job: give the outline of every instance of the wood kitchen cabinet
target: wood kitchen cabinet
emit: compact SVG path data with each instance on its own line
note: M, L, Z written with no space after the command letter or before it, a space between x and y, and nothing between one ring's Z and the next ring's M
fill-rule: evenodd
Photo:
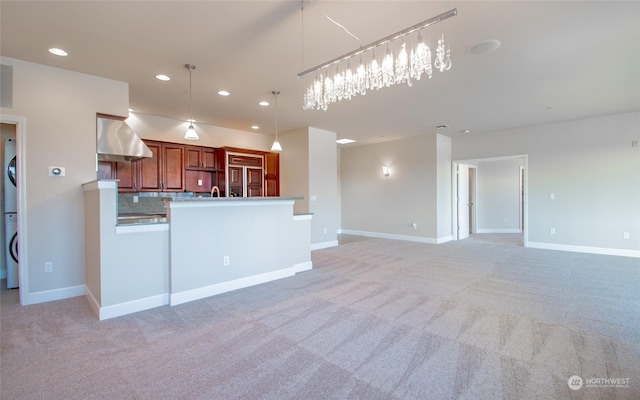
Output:
M262 196L279 196L279 154L262 151L233 148L214 148L147 140L143 140L152 152L153 157L129 162L113 162L99 161L98 166L98 179L119 179L119 192L181 192L208 193L214 185L219 187L221 196L251 197Z
M213 171L217 169L216 158L216 149L208 147L194 146L187 145L185 148L185 169L204 170L208 170Z
M263 169L260 167L234 166L230 166L228 169L228 183L229 193L234 197L259 197L263 195L263 184L262 180L263 176Z
M184 150L184 146L178 144L148 141L144 141L154 155L150 158L144 158L138 161L138 191L152 191L181 192L185 190Z
M279 153L267 153L265 156L265 190L266 196L279 196Z
M218 186L218 179L217 148L208 147L185 145L184 158L185 156L185 188L187 192L195 192L197 193L210 192L213 186Z
M276 153L272 153L261 151L232 148L226 147L223 151L220 157L224 160L220 170L226 172L221 181L226 183L230 195L240 197L279 196L279 155ZM226 182L223 180L226 175Z
M129 192L150 191L154 192L165 191L181 192L185 190L184 146L177 144L143 140L148 148L152 151L153 157L134 161L114 162L115 168L115 176L119 181L118 188L120 192ZM105 170L108 168L104 167L101 169Z

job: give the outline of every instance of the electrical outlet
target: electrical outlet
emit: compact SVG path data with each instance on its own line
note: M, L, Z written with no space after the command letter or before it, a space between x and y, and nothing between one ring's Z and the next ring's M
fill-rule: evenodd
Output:
M413 222L411 225L412 229L417 229L417 223Z
M323 231L324 234L328 233L327 232L327 228L324 228Z
M53 263L51 262L45 262L44 267L45 272L52 272L53 270Z
M556 233L556 232L555 228L550 228L550 233L551 235L555 235Z
M138 203L139 199L140 198L136 195L134 195L133 198L133 203Z
M202 186L203 185L203 181L202 179L198 179L197 182L198 186Z
M623 234L623 238L625 239L629 239L629 232L624 232Z
M229 266L230 264L230 257L228 256L224 256L223 259L223 265L225 266Z
M555 194L554 193L550 193L549 195L549 199L552 200L556 199L555 198Z

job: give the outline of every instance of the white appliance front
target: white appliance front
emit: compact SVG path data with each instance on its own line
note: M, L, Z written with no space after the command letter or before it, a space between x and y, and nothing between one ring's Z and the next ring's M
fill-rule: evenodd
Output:
M17 216L17 213L6 213L5 216L6 248L7 281L7 288L10 289L19 287L18 256Z
M5 207L4 212L7 213L17 212L17 189L16 184L17 180L16 175L16 140L11 138L5 140L4 174L5 202Z

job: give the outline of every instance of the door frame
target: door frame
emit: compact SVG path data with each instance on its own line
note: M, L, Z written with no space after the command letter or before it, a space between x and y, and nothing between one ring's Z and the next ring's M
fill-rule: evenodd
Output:
M528 174L529 170L528 165L528 154L518 154L507 156L491 157L471 159L462 159L452 161L452 236L456 241L458 237L457 230L458 221L457 220L458 211L457 206L457 170L457 164L465 164L469 166L476 166L480 162L485 162L506 160L515 159L522 159L523 172L520 179L525 181L520 184L524 192L520 204L522 211L522 216L521 220L525 224L522 230L523 236L524 247L529 247L528 238L529 223L528 202L528 180L529 182ZM477 218L477 214L474 200L474 218ZM476 178L475 191L477 191L477 173Z
M25 305L30 304L28 297L29 293L28 258L28 247L26 231L27 225L26 189L26 177L27 173L26 164L26 117L3 115L0 115L0 122L16 126L16 158L18 174L17 175L17 212L18 218L17 225L20 254L20 261L18 266L20 283L19 292L20 304Z
M475 214L475 195L477 170L475 165L473 165L461 162L455 162L452 167L453 175L453 209L454 213L453 220L453 235L454 240L461 240L460 235L460 224L458 223L460 218L460 202L458 190L460 182L458 182L460 176L459 172L460 166L468 169L467 182L463 183L467 186L467 198L461 202L468 208L469 224L469 232L464 238L468 238L470 234L475 233L475 227L476 223Z

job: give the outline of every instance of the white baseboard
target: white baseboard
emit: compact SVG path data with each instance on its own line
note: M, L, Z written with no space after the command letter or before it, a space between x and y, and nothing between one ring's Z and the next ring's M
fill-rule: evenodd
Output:
M87 299L92 309L100 321L150 309L170 304L169 303L169 296L167 293L117 304L109 306L101 307L92 292L87 287Z
M307 271L312 269L313 265L312 261L308 261L306 262L305 262L294 265L293 270L295 271L294 273L302 272Z
M370 232L365 231L351 230L342 229L340 233L344 234L378 238L409 241L416 242L431 244L438 244L451 239L446 240L446 236L442 242L439 242L440 239L421 237L406 235L390 234L386 233Z
M570 245L547 243L529 241L525 246L526 247L541 249L555 250L585 253L596 254L620 256L640 258L640 250L617 249L613 248L607 248L583 246Z
M436 239L436 243L439 244L454 240L453 237L454 236L449 235L451 236L447 236Z
M337 240L333 241L318 243L313 243L310 248L312 251L326 248L338 246L339 244Z
M158 307L170 304L169 303L169 295L167 293L159 295L153 296L117 304L100 308L99 319L103 320L121 316Z
M477 229L476 233L480 234L487 233L522 233L522 230L521 230L517 228L504 228L502 229Z
M95 315L99 318L100 318L100 305L99 303L91 291L87 286L86 288L86 297L89 304Z
M25 300L24 305L36 304L46 302L66 299L85 295L85 284L81 285L69 287L50 290L28 293L24 296Z
M261 274L242 278L234 280L176 293L171 293L169 297L169 304L173 306L192 301L236 290L280 279L292 276L299 272L311 269L312 265L311 261L293 265L295 266Z

